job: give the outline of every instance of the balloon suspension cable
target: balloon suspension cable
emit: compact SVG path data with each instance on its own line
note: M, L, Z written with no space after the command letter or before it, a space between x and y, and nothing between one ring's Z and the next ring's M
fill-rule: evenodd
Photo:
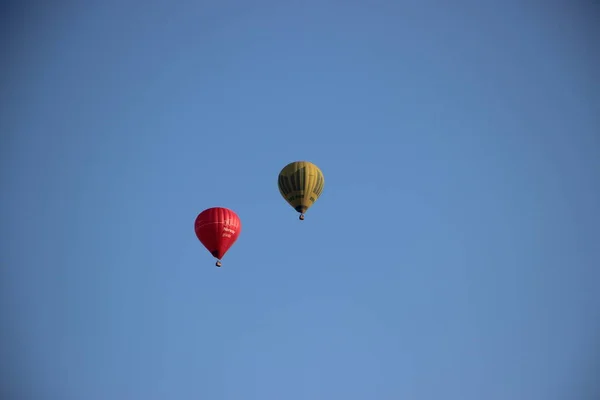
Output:
M300 214L299 219L300 220L304 220L305 218L304 214Z
M218 259L215 265L218 267L221 267L222 265L221 261L219 260Z

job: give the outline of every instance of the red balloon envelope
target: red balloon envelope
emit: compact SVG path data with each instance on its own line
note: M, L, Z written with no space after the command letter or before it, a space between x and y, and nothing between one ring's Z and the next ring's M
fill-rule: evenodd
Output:
M206 248L217 260L216 266L221 267L221 260L226 253L236 241L241 231L241 222L236 213L229 209L220 207L214 207L202 211L197 217L195 221L195 233L199 240Z

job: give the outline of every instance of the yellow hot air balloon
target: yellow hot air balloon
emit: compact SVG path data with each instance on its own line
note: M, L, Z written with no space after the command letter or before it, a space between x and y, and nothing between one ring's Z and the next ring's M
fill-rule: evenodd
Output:
M279 191L284 198L295 210L301 214L299 219L304 221L304 214L316 201L322 193L324 186L324 176L321 170L317 166L310 162L306 161L297 161L289 164L284 167L279 174L278 181Z

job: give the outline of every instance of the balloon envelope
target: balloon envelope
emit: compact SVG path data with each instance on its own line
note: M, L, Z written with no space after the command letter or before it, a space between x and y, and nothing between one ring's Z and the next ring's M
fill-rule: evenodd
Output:
M229 209L221 207L214 207L202 211L197 217L195 221L195 232L198 239L213 256L219 260L223 257L236 241L241 231L241 221L236 213Z
M278 185L280 193L287 202L298 212L302 214L306 212L316 201L322 193L324 186L324 176L321 170L313 163L306 161L297 161L289 164L284 167L279 174L278 181Z

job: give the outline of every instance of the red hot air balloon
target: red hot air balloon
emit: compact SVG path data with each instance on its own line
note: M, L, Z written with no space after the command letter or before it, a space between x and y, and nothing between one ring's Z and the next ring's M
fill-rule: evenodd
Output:
M229 209L220 207L214 207L202 211L197 217L195 221L195 232L198 239L217 260L216 266L221 268L221 260L226 253L236 241L241 231L241 222L236 213Z

